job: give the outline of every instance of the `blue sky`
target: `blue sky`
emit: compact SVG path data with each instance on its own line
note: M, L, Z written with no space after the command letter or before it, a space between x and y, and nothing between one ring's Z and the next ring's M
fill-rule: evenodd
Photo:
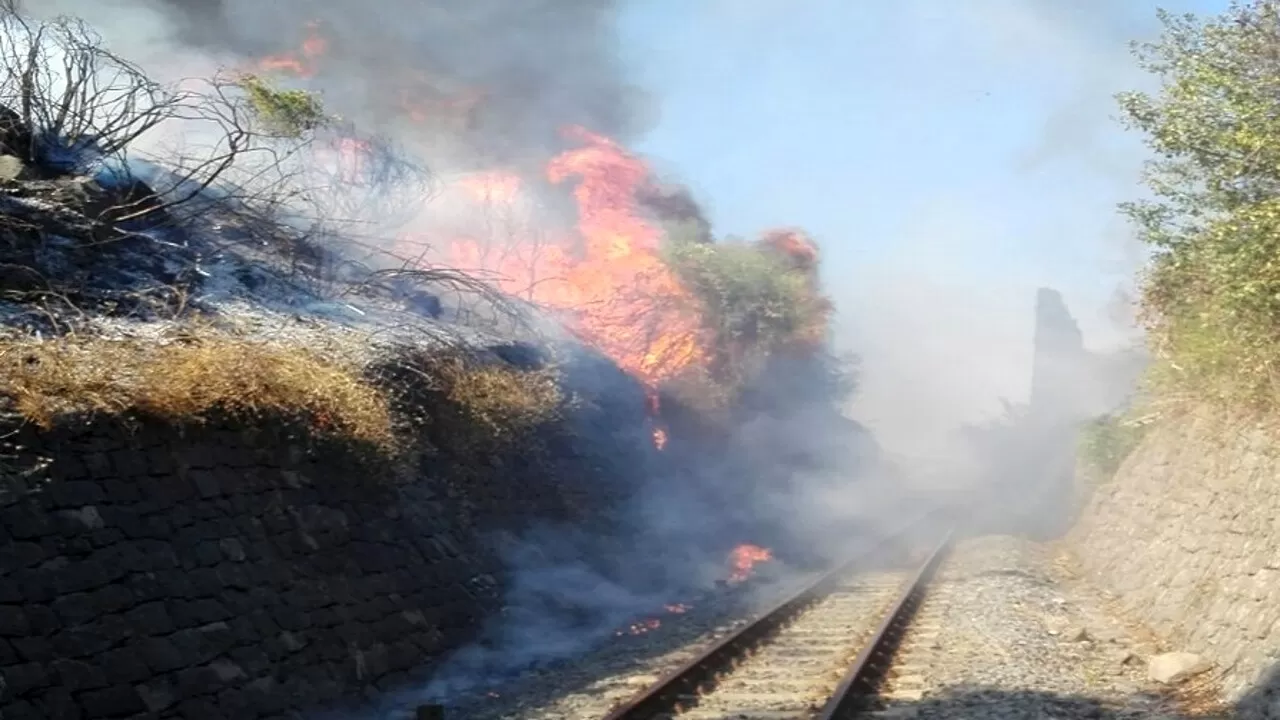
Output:
M864 405L898 406L904 422L945 405L955 415L969 415L1000 397L1018 398L1024 390L1033 289L1042 283L1063 289L1092 345L1107 345L1118 337L1103 307L1141 260L1113 206L1136 193L1141 145L1114 122L1113 92L1142 84L1125 45L1153 29L1156 4L1131 0L701 0L637 0L621 27L637 80L660 97L660 119L639 146L663 170L688 183L708 208L719 232L746 234L775 225L800 225L818 237L824 249L828 284L841 310L841 342L865 355ZM1226 0L1170 0L1159 4L1174 11L1218 12Z

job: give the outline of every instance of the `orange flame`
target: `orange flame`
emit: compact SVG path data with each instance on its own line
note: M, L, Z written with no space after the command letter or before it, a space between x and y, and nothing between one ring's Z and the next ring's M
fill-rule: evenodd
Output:
M668 436L666 430L662 428L656 428L652 434L654 446L659 450L664 450L668 441Z
M368 168L368 156L372 146L370 142L354 138L340 138L337 143L338 161L338 174L339 180L353 185L362 183Z
M707 358L698 305L660 256L663 233L640 212L636 195L650 177L647 166L615 142L579 127L566 132L582 144L551 159L546 176L556 185L576 181L573 192L578 209L579 248L572 252L566 242L518 243L501 253L488 252L483 243L462 238L451 244L449 262L460 268L482 271L496 278L503 290L561 313L576 333L651 387ZM472 197L493 202L510 201L519 193L519 179L486 173L461 183Z
M641 211L640 195L653 181L647 165L613 140L575 125L563 131L577 146L551 159L545 173L552 184L571 186L578 210L577 237L527 238L496 251L485 242L459 234L448 243L446 262L464 271L479 272L494 280L502 290L559 313L576 334L651 388L709 359L699 305L661 258L662 231ZM469 89L458 94L440 90L430 77L420 72L409 79L400 102L410 119L425 121L432 116L472 113L485 96L483 90ZM329 46L317 22L310 22L305 40L297 51L263 58L258 68L314 77ZM520 199L523 183L518 175L487 171L465 179L457 184L477 205L507 205ZM358 176L362 169L362 148L355 142L339 149L344 175ZM406 236L396 240L403 250L413 249L411 256L422 256L421 237ZM666 429L655 428L652 439L659 449L666 444Z
M642 216L637 206L637 192L649 177L648 167L611 140L576 127L568 133L584 144L581 148L564 153L552 161L547 170L550 180L559 184L576 177L579 181L573 192L579 208L579 231L585 243L581 259L565 276L572 288L565 308L576 308L583 335L627 370L652 384L671 377L705 357L698 305L660 257L661 232Z
M817 244L803 231L795 229L777 229L762 234L759 245L781 255L793 269L805 274L814 289L819 285L818 274L819 254ZM806 325L797 331L794 342L803 350L809 350L822 344L825 340L833 307L827 299L815 291L811 297L815 305Z
M256 65L262 71L269 71L289 73L302 77L312 77L317 73L318 61L328 50L328 41L319 31L319 22L311 21L306 24L307 34L297 53L284 53L268 56L258 61Z
M756 565L773 560L773 554L769 549L750 544L743 544L736 547L730 554L731 572L727 582L734 584L745 582L753 573Z
M657 618L648 618L628 624L628 626L615 632L615 636L632 635L641 635L656 630L662 626L662 621ZM682 603L671 603L663 606L664 611L673 615L686 614L693 606Z
M817 272L818 256L818 249L813 240L800 230L788 229L780 229L764 233L760 240L761 244L772 249L786 257L794 267L807 273L813 273Z
M654 618L650 618L632 623L626 628L615 632L616 636L628 635L641 635L657 629L662 626L661 620Z
M490 203L508 205L515 202L519 197L522 187L521 179L517 176L510 174L498 172L483 172L470 175L459 180L457 185L468 193L473 201L480 203Z
M404 88L400 93L398 105L412 123L421 124L443 120L452 120L456 130L458 126L469 127L476 121L476 117L488 95L478 90L467 90L459 93L449 94L431 85L429 80L417 77L414 88Z

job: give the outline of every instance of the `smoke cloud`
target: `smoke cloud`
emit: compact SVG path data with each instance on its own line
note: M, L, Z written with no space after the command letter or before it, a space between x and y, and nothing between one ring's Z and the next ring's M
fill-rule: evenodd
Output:
M1106 2L1058 3L1047 0L982 0L972 3L904 2L900 44L928 57L948 57L947 77L962 78L973 91L972 101L953 107L958 117L1007 122L1015 140L992 138L989 159L960 169L974 184L922 200L917 218L892 238L892 251L856 291L838 300L850 313L851 343L864 353L868 380L858 408L889 446L936 466L953 462L969 440L953 431L958 426L1000 416L1004 400L1017 404L1029 400L1035 288L1044 284L1062 290L1091 347L1107 351L1134 341L1132 314L1119 312L1114 303L1117 291L1132 296L1132 277L1145 258L1114 204L1135 195L1144 151L1116 122L1115 92L1144 86L1145 79L1130 58L1128 44L1156 31L1155 12L1147 6ZM929 83L905 71L894 75L904 88Z
M613 0L533 0L514 5L504 0L373 0L357 3L334 0L114 0L39 0L28 9L40 15L73 14L91 21L113 47L156 72L172 72L174 62L191 69L193 53L215 64L232 64L290 53L298 57L309 86L324 93L326 107L340 115L383 130L413 122L416 139L430 141L432 161L454 164L511 164L542 157L564 144L559 132L567 125L580 125L624 140L635 136L651 122L652 99L630 82L618 52L614 27L620 3Z

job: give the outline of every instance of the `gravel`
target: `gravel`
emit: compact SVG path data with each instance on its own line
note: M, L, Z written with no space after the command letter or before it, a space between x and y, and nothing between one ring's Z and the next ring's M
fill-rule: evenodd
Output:
M1146 679L1146 661L1156 650L1149 641L1117 619L1088 587L1072 579L1047 547L1012 537L988 537L961 542L942 567L901 646L883 694L889 699L878 714L886 717L1065 720L1079 718L1182 718L1175 695Z

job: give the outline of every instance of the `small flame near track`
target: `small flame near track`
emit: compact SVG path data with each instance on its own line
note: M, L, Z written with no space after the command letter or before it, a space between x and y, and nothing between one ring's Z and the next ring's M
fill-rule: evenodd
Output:
M739 584L744 582L752 576L757 565L774 560L772 551L766 548L751 544L743 544L734 548L730 555L731 573L727 581L731 584Z
M655 617L633 622L628 626L615 632L615 636L636 635L642 635L662 627L662 620ZM683 614L692 609L691 605L680 603L665 604L663 610L669 614L678 615Z
M641 635L657 629L661 626L661 620L656 618L649 618L632 623L626 628L618 631L614 634L619 636L626 635Z
M730 573L725 582L732 585L743 583L753 575L757 566L773 560L773 552L767 548L752 544L742 544L732 550L729 557ZM635 621L615 632L615 636L640 636L659 629L662 625L662 620L656 616ZM669 603L663 608L666 613L672 615L682 615L692 609L691 605L680 603Z
M638 620L613 634L618 636L625 635L642 635L646 633L651 633L662 626L662 620L655 618L647 618L643 620ZM693 609L693 605L687 605L683 602L673 602L662 606L662 609L667 611L669 615L683 615Z

